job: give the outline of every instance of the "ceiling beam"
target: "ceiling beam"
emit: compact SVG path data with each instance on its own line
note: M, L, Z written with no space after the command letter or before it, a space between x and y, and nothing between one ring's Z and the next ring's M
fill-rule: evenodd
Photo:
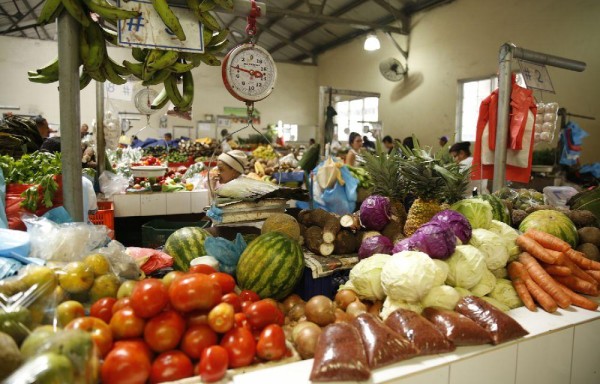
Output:
M13 26L17 25L22 19L23 18L19 18L15 19L12 15L8 14L8 13L5 8L1 5L0 6L0 11L4 14L5 14L12 24L11 25L9 28L9 29ZM20 30L21 34L21 36L26 37L26 34L22 31L24 30Z
M385 0L373 0L376 4L383 8L387 11L393 16L401 22L402 26L405 30L410 30L410 18L407 14L400 10L395 8Z
M263 24L262 25L262 29L258 31L256 35L256 36L257 41L261 33L270 28L280 21L284 19L283 15L275 18L269 18L269 21ZM305 0L296 0L296 1L288 6L288 9L294 10L300 7L300 6L304 4Z
M411 15L418 12L424 11L437 6L447 4L454 2L454 0L427 0L419 2L413 3L409 3L401 10L406 14Z
M22 0L24 4L28 11L27 14L22 17L24 17L31 13L33 17L37 20L38 16L35 11L35 9L39 6L44 3L44 0L40 1L38 4L33 7L30 5L28 0ZM39 27L42 31L42 32L46 37L46 39L50 40L52 39L49 34L46 30L44 26ZM38 27L37 29L36 27L36 33L37 31Z
M301 46L295 42L280 34L276 32L271 29L265 30L267 32L266 33L270 34L290 46L307 55L312 55L311 51ZM262 27L261 23L259 25Z

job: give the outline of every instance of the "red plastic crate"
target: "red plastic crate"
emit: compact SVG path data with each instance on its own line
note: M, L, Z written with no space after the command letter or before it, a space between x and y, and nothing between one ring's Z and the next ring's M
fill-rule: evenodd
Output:
M97 203L98 207L97 213L89 215L89 219L93 224L98 225L104 225L110 229L111 231L109 235L112 238L114 238L114 203L109 201L105 202L100 201Z

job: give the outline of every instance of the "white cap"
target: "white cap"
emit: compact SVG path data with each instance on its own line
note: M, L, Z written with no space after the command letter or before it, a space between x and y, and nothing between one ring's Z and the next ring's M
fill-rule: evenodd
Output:
M238 173L243 174L245 169L247 165L247 156L243 151L239 150L232 150L221 154L218 156L218 160L222 161L238 172Z

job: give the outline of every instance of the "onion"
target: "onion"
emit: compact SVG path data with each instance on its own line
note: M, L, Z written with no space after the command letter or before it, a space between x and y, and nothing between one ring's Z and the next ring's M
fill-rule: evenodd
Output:
M300 320L301 317L305 316L305 305L307 305L303 302L299 302L290 309L287 315L292 321L296 321Z
M304 302L300 296L296 294L292 294L283 300L283 310L286 315L297 303Z
M355 292L349 289L342 289L337 292L335 296L335 302L338 308L340 308L345 311L348 305L357 299L357 296Z
M297 341L298 334L299 334L301 330L307 327L320 328L318 325L312 322L308 321L302 321L300 322L299 322L294 326L292 330L291 341L295 344Z
M359 314L367 312L367 308L366 305L359 300L356 300L348 305L346 312L352 319L358 316Z
M375 301L369 308L367 312L377 317L380 317L380 313L383 305L383 302L378 300L379 301Z
M327 297L323 295L318 295L313 297L306 303L305 308L305 313L308 320L313 322L320 326L324 326L334 322L336 318L335 315L335 306L332 300Z
M336 308L335 313L335 318L336 316L335 323L344 322L348 322L352 320L352 318L345 312L341 309L340 308Z
M295 344L298 352L303 359L308 359L314 357L314 354L317 343L322 331L319 327L307 326L301 329L297 335Z

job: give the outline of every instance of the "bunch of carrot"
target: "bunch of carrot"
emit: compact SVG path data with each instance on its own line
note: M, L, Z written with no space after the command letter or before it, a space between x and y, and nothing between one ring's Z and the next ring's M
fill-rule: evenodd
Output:
M530 229L518 237L516 243L523 251L519 256L518 261L511 262L508 266L508 273L519 296L527 308L533 312L537 309L535 301L546 311L551 313L556 311L558 307L563 308L573 305L590 310L598 309L598 303L581 295L599 296L600 279L600 262L589 259L583 254L575 250L565 241L547 233L534 229Z

